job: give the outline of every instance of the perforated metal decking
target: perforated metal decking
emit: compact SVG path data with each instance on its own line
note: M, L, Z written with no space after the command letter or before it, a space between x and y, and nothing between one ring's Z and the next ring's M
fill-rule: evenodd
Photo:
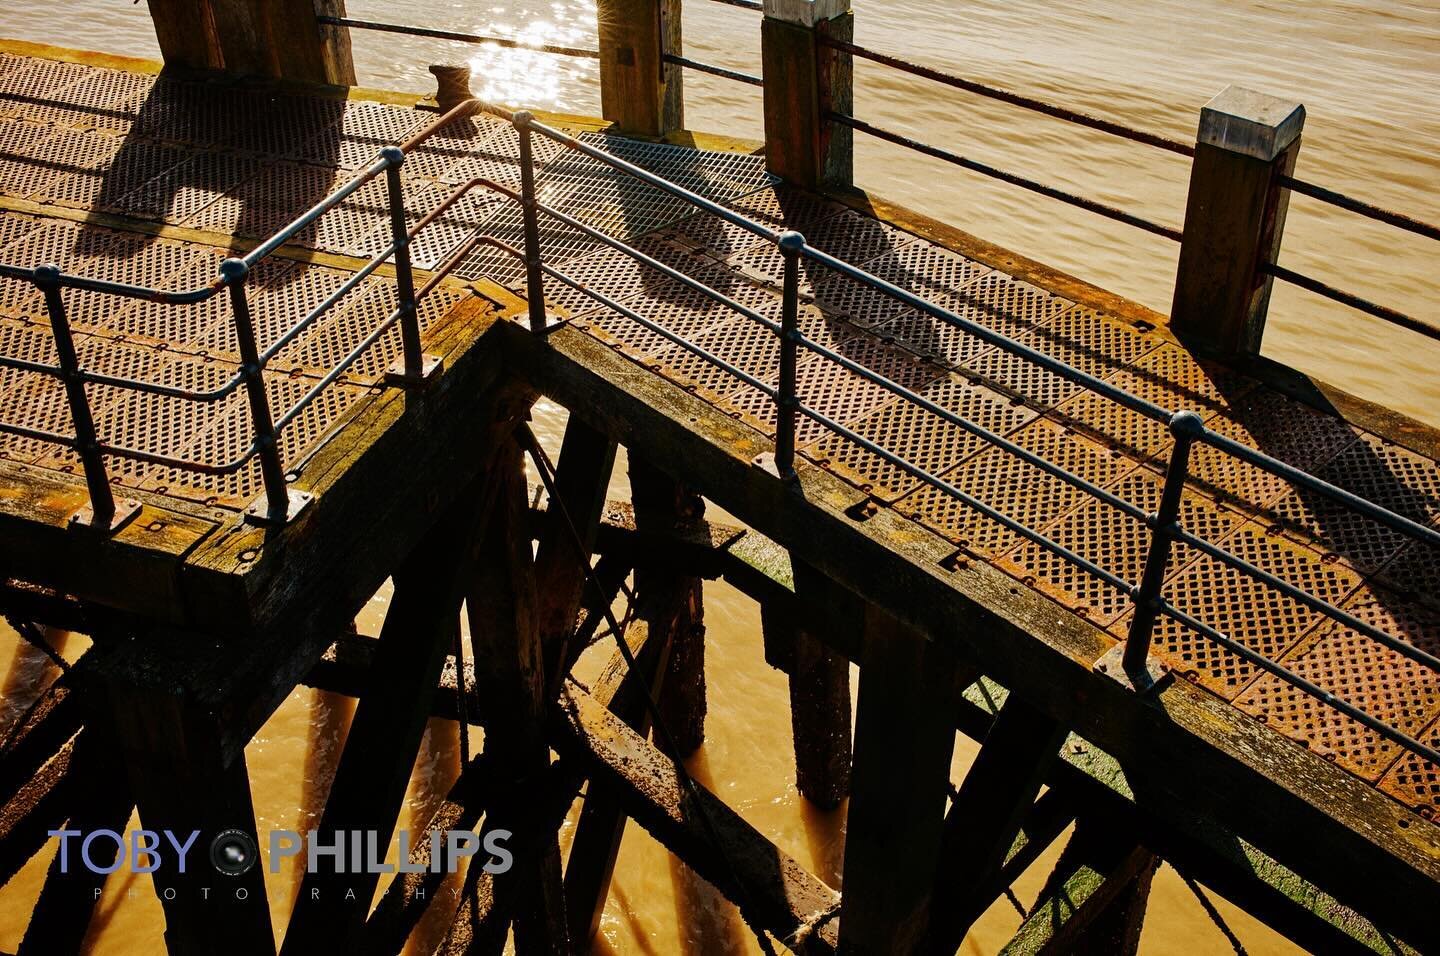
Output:
M390 105L246 91L24 57L0 56L0 61L0 259L182 289L212 277L231 235L256 240L278 227L434 115ZM811 243L984 325L1166 407L1195 409L1216 430L1425 523L1440 522L1440 469L1435 462L1237 374L1196 359L1151 326L1122 321L835 202L772 183L758 157L587 135L586 140L769 225L803 231ZM948 409L1148 510L1156 505L1170 436L1164 428L1102 397L815 266L801 273L804 333ZM1182 508L1187 527L1250 562L1432 653L1440 651L1440 555L1234 460L1200 449ZM797 387L805 404L1128 580L1137 581L1150 536L1138 522L813 353L801 360ZM1183 609L1433 747L1440 744L1440 676L1191 550L1173 554L1165 592ZM781 261L772 244L537 137L542 200L770 318L779 318ZM1130 599L867 451L806 421L799 430L800 453L955 544L1118 636L1128 627ZM1183 674L1402 800L1430 812L1440 806L1440 770L1173 622L1156 628L1155 651ZM779 375L775 333L573 229L544 223L545 263L772 386ZM223 298L186 311L75 296L69 303L87 366L199 388L229 377L238 359ZM612 348L764 432L773 433L772 401L669 340L559 282L546 282L549 307ZM129 446L223 461L243 440L243 401L207 408L94 390L99 431ZM476 117L426 142L403 166L411 221L435 207L449 190L476 177L518 183L517 142L510 126ZM334 314L284 349L269 376L273 403L281 411L394 307L394 284L374 276ZM262 346L345 280L343 262L309 263L293 257L260 268L252 291ZM363 258L383 248L388 238L383 188L371 183L305 234L304 249ZM371 388L400 347L392 334L312 407L286 438L286 464L299 462ZM475 229L519 246L519 210L492 194L476 190L417 243L416 264L433 267ZM225 480L112 462L116 482L234 508L256 495L258 476L246 470ZM28 285L0 284L0 353L43 362L54 359L42 304ZM0 419L60 431L70 426L63 393L52 380L0 372ZM38 468L75 470L68 452L30 440L3 438L0 453ZM518 262L482 246L462 271L525 292ZM462 293L443 288L426 303L422 324L434 322ZM159 223L191 231L156 238Z

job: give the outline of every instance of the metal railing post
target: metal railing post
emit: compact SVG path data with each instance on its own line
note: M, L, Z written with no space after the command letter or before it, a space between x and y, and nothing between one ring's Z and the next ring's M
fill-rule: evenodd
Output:
M116 504L99 448L96 430L61 292L59 266L47 264L34 269L34 281L44 297L76 437L75 449L81 460L90 502L88 516L82 511L73 518L77 523L90 523L97 527L110 527L116 518Z
M221 263L220 272L229 287L243 378L254 428L257 453L261 466L263 497L247 508L246 515L257 522L283 524L290 518L292 508L265 385L256 336L244 284L249 269L242 259L230 258Z
M799 400L796 391L796 379L798 323L798 277L799 255L805 244L804 236L798 232L786 231L779 236L778 245L784 260L782 312L779 371L777 393L777 427L775 448L776 470L782 479L791 480L796 476L794 464Z
M391 231L400 315L399 322L402 344L402 356L386 373L387 383L398 385L416 385L428 379L440 366L439 358L422 353L418 311L400 170L405 160L405 152L397 146L388 146L381 151L381 156L387 163L386 174Z
M538 213L530 125L534 117L527 111L516 111L512 120L519 134L519 159L521 175L521 200L524 232L529 318L532 331L538 334L544 333L547 325L545 307L543 277L541 267L542 256L538 222Z
M1174 441L1158 509L1150 518L1151 542L1141 580L1134 593L1135 613L1128 633L1122 660L1126 673L1135 674L1146 668L1150 644L1159 609L1158 602L1174 540L1184 485L1188 475L1188 460L1193 445L1203 429L1203 420L1193 411L1179 411L1171 417L1169 425Z

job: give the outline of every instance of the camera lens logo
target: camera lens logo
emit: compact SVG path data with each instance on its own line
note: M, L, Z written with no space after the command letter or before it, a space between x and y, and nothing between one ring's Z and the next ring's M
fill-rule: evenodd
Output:
M218 873L238 877L250 870L258 859L258 850L254 839L248 834L240 830L228 829L217 834L210 846L209 855L212 865Z

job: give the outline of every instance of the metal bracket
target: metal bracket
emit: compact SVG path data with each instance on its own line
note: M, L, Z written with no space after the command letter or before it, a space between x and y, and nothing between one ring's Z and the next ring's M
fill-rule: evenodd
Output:
M752 460L752 464L759 469L774 477L781 478L776 462L776 458L774 452L765 452L756 456Z
M70 526L89 528L111 534L118 532L138 514L141 508L140 502L127 499L116 499L115 509L106 526L98 528L95 524L95 517L92 505L88 502L69 517L68 522Z
M405 388L419 387L424 388L429 386L443 367L443 357L427 353L422 356L421 376L416 380L405 374L403 357L396 360L385 372L384 380L387 385Z
M284 515L272 512L264 493L244 510L244 519L250 523L261 526L282 526L288 523L302 511L315 498L312 493L291 488L287 492L288 506Z
M1094 663L1094 671L1114 681L1124 687L1138 694L1145 694L1156 690L1164 679L1170 672L1168 667L1153 656L1146 656L1144 669L1137 672L1126 671L1123 660L1126 644L1120 641Z

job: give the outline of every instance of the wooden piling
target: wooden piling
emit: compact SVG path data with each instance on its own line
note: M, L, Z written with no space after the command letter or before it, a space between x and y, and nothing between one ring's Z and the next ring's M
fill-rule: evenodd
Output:
M873 605L866 608L864 642L855 733L852 793L848 811L840 927L840 949L851 952L910 952L922 944L931 915L934 880L943 834L945 802L955 735L955 715L964 681L963 669L952 653Z
M827 111L849 114L853 111L853 58L820 42L824 36L847 42L853 40L854 19L847 0L767 0L761 30L764 86L764 120L767 169L790 182L809 188L847 188L853 184L853 131L826 118Z
M682 757L692 753L704 743L706 709L705 636L702 583L699 578L675 573L671 568L636 567L636 590L639 595L650 595L674 603L677 613L672 628L670 649L660 702L660 713ZM670 532L703 519L704 501L699 495L657 467L632 455L630 461L630 478L636 526L640 534Z
M348 28L321 25L319 15L345 16L344 0L318 0L312 3L288 3L271 0L148 0L159 44L166 64L195 69L222 69L239 75L260 76L338 85L354 85L356 81Z
M682 53L681 0L598 0L597 5L601 103L602 116L623 132L658 137L684 128L682 69L663 61L664 53Z
M1275 261L1281 244L1290 191L1282 186L1279 178L1294 171L1306 111L1301 105L1231 85L1202 108L1191 175L1171 319L1172 330L1190 346L1221 357L1259 353L1273 280L1261 267Z
M480 557L465 600L476 676L490 716L485 739L485 756L493 758L499 783L490 828L506 829L516 835L513 867L495 878L495 908L501 919L513 920L517 950L528 953L564 953L568 948L558 845L554 828L547 828L543 789L550 751L546 740L546 674L538 624L538 586L528 524L527 489L519 445L507 443L495 465L498 483L496 503L480 547Z
M995 898L988 894L1028 815L1067 731L1063 725L1013 695L1005 703L947 813L941 863L935 878L937 896L942 902L930 929L935 950L954 951L971 925Z

